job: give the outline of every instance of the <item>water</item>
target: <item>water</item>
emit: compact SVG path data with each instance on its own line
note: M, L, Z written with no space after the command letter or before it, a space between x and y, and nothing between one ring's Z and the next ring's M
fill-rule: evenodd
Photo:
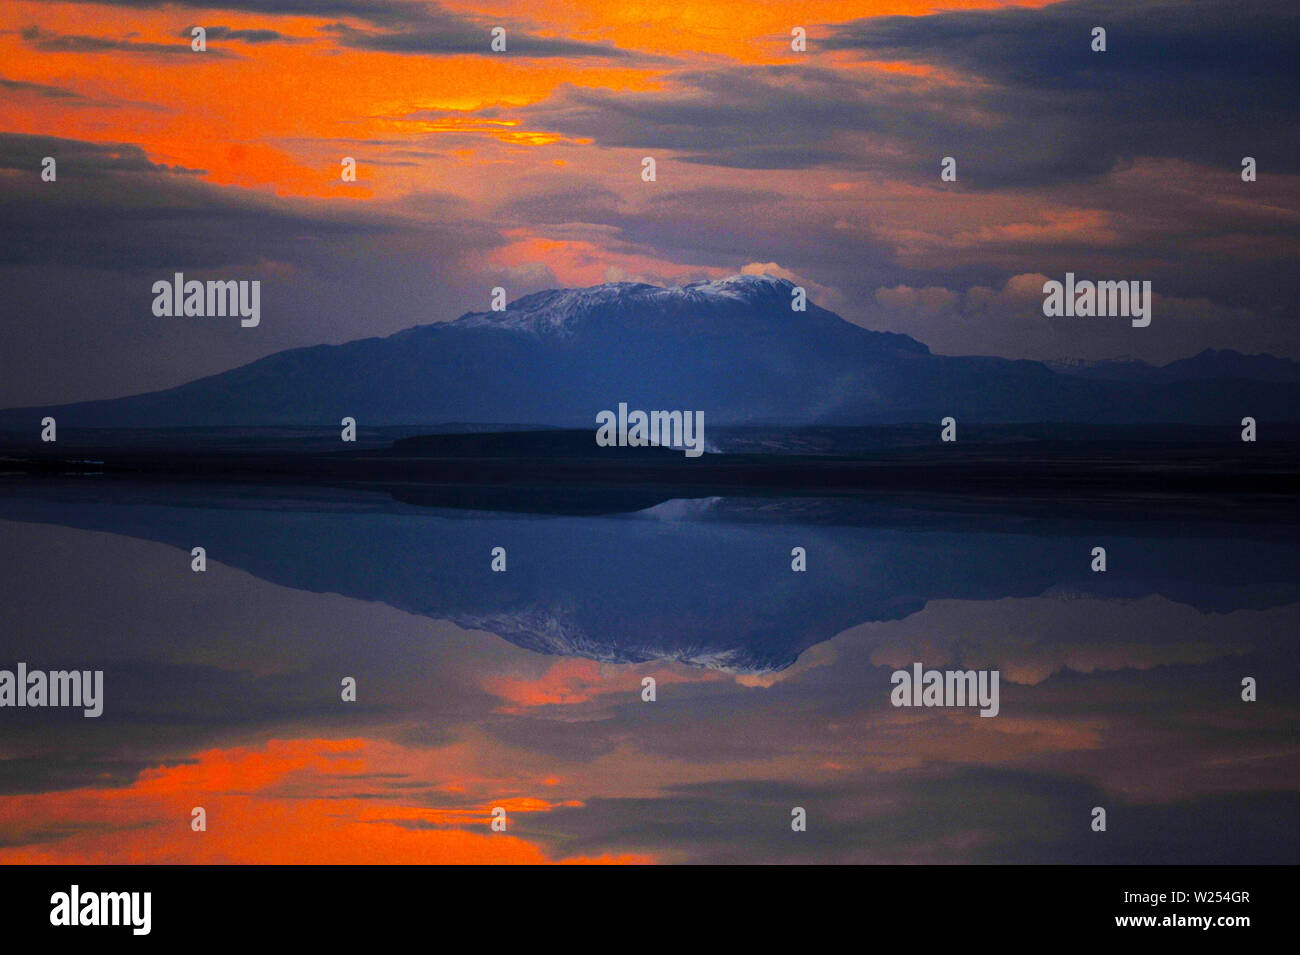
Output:
M675 499L627 514L564 516L425 508L362 490L131 482L89 476L71 479L4 478L0 498L0 667L103 669L106 712L96 721L69 710L1 709L0 861L440 861L1271 862L1296 858L1298 666L1290 646L1300 620L1300 550L1290 503L1242 505L1167 497L1123 499L926 496ZM894 708L890 675L919 661L929 668L998 669L1000 715L981 719L975 709ZM207 548L207 572L190 571L193 546ZM1258 680L1258 702L1242 702L1242 678ZM490 831L492 808L506 809L507 832ZM507 572L491 572L492 548L505 547ZM1107 548L1107 572L1090 570L1095 546ZM807 832L791 831L793 808L806 809ZM340 699L343 678L356 679L357 702ZM791 571L794 547L807 552L807 572ZM192 809L202 806L209 829L191 831ZM1107 832L1090 828L1097 806L1107 809ZM642 701L643 678L656 679L656 701Z

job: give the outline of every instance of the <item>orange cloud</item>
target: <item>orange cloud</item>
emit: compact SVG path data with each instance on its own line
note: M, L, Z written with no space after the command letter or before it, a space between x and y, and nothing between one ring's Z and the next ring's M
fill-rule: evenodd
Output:
M506 702L499 712L518 714L535 707L559 705L575 705L589 702L603 695L626 694L629 700L640 695L643 677L652 676L658 685L731 679L728 675L717 671L675 667L602 664L596 661L578 658L558 658L540 677L491 676L484 680L484 689Z
M537 797L511 796L475 806L431 807L409 804L413 789L387 789L382 785L393 766L406 764L390 746L359 740L306 739L200 752L188 763L149 769L131 785L120 789L91 787L64 792L0 796L0 830L11 845L0 850L0 864L220 863L299 864L451 863L650 862L634 855L554 860L538 845L512 834L490 831L490 808L505 807L508 820L576 802L556 803ZM199 805L207 811L207 831L191 831L191 810Z
M734 62L790 62L789 36L793 26L805 26L814 38L807 57L819 65L861 69L864 63L814 48L818 26L867 16L924 13L954 2L833 0L811 11L795 12L752 0L730 0L705 6L683 2L627 7L586 0L558 7L549 0L530 0L512 7L512 18L536 35L617 46L622 50L672 59L532 58L491 55L418 56L346 48L328 28L338 17L281 16L193 6L150 8L24 1L7 4L0 14L0 47L5 79L66 89L73 98L7 93L0 107L0 127L6 131L139 144L155 162L201 170L213 183L270 190L280 195L347 198L394 197L456 176L447 167L463 162L468 148L477 167L492 160L498 146L530 150L564 141L550 130L522 128L479 114L484 109L538 104L565 85L627 91L654 89L671 69ZM175 48L175 54L107 49L72 53L49 51L25 40L21 31L36 26L44 35ZM213 35L206 53L191 52L188 31L196 25L277 32L283 39L257 44ZM357 184L345 189L338 171L344 155L373 160ZM476 21L483 15L474 5L450 2L447 11ZM423 111L461 111L464 117L402 121ZM418 145L422 156L390 160L406 145ZM879 68L925 72L915 64L874 64ZM981 0L969 0L956 6L998 6Z

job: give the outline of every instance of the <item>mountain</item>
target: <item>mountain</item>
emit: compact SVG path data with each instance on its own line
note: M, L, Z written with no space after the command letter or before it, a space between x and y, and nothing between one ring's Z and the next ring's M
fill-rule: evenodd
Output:
M28 431L46 414L55 414L61 428L334 425L347 415L363 426L511 422L593 429L596 414L626 401L631 410L703 410L707 424L881 424L938 421L948 414L968 422L1186 422L1235 426L1245 414L1262 421L1294 418L1300 392L1298 380L1254 380L1221 374L1207 361L1172 381L1155 370L1132 369L1121 379L1061 372L1039 362L935 355L909 336L867 330L809 302L806 311L791 310L792 283L767 276L742 276L674 288L619 282L586 289L544 291L522 298L502 312L472 313L450 322L419 326L382 338L288 350L169 390L118 399L0 412L0 428Z

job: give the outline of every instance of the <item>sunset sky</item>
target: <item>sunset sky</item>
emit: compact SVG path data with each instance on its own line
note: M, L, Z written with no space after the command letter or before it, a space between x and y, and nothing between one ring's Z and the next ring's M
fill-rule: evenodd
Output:
M1079 2L1007 7L985 2L608 2L424 3L401 0L240 0L212 6L129 0L122 2L8 2L0 13L0 288L5 359L0 406L109 397L171 386L292 346L349 341L485 309L498 284L513 298L543 288L628 280L673 284L749 271L785 276L806 286L815 301L866 327L907 332L940 352L1063 360L1135 356L1162 363L1213 347L1300 357L1291 309L1300 288L1300 149L1294 64L1300 21L1294 2ZM1041 284L1063 274L1153 281L1157 318L1150 328L1043 320ZM262 324L170 322L151 316L151 283L180 270L195 278L261 278ZM958 182L939 181L941 157L957 159ZM1241 181L1241 157L1257 158L1258 182ZM42 157L57 158L57 182L40 181ZM492 27L506 27L507 52L490 51ZM341 182L341 159L357 159L358 182ZM1107 28L1107 52L1090 51L1090 31ZM208 51L191 51L190 29L206 28ZM642 157L656 158L657 182L640 180ZM790 49L795 26L807 29L807 52Z
M808 499L698 497L599 515L445 510L417 483L380 487L202 482L196 461L183 481L5 475L0 512L0 666L102 668L109 688L103 719L25 707L4 712L0 742L0 863L229 862L1269 862L1295 859L1300 703L1293 503L1206 498L1167 513L1145 490L1084 508L1088 473L1025 504L1013 483L941 507L927 496ZM1300 359L1294 304L1300 300L1300 4L1295 0L817 0L514 0L230 0L212 5L144 0L6 0L0 10L0 409L111 398L169 388L291 348L348 342L486 310L498 285L512 302L542 289L627 281L674 285L746 273L786 278L852 324L911 335L937 353L1067 362L1134 357L1161 364L1214 348ZM489 374L469 359L432 375L415 335L393 343L415 372L357 361L311 382L367 381L377 396L464 381L476 409L483 389L517 385L525 407L585 376L556 361L562 384L537 388L509 355ZM1000 717L891 707L890 672L914 662L1001 672ZM1065 277L1152 282L1152 324L1043 316L1043 283ZM155 317L153 284L185 278L261 281L261 321ZM772 324L791 337L758 339L748 305L708 328L723 357L744 337L746 368L836 322L787 324L784 297ZM758 391L854 391L817 359L829 345ZM270 371L259 416L302 381ZM919 391L911 347L897 349L899 390ZM1096 839L1086 813L1101 804L1113 814L1113 838ZM681 326L671 323L663 367L680 366ZM627 342L628 295L619 300L610 341ZM497 544L511 549L504 583L486 559ZM792 840L791 806L807 807L812 825ZM1113 555L1105 574L1087 564L1099 540ZM1259 704L1240 697L1243 676L1259 677ZM358 701L340 699L340 676L357 678ZM191 572L194 545L210 548L205 572ZM209 830L190 831L192 807L206 807ZM495 806L508 810L508 833L488 828ZM790 573L792 548L807 551L808 572ZM644 676L658 680L655 706L639 697ZM957 181L940 180L943 157L956 159Z

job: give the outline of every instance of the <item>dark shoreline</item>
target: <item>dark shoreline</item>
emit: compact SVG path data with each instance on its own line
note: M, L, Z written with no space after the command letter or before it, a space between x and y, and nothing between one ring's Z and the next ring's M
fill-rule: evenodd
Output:
M1300 442L1256 443L1087 440L934 443L852 455L707 453L694 459L672 448L597 448L590 431L531 431L413 436L393 441L390 447L363 447L353 450L171 449L68 442L0 451L0 475L53 476L85 475L166 482L209 482L363 489L389 492L399 500L424 506L560 513L601 513L636 510L670 499L720 496L857 497L875 494L987 498L1132 499L1231 495L1244 507L1263 506L1274 514L1300 493Z

